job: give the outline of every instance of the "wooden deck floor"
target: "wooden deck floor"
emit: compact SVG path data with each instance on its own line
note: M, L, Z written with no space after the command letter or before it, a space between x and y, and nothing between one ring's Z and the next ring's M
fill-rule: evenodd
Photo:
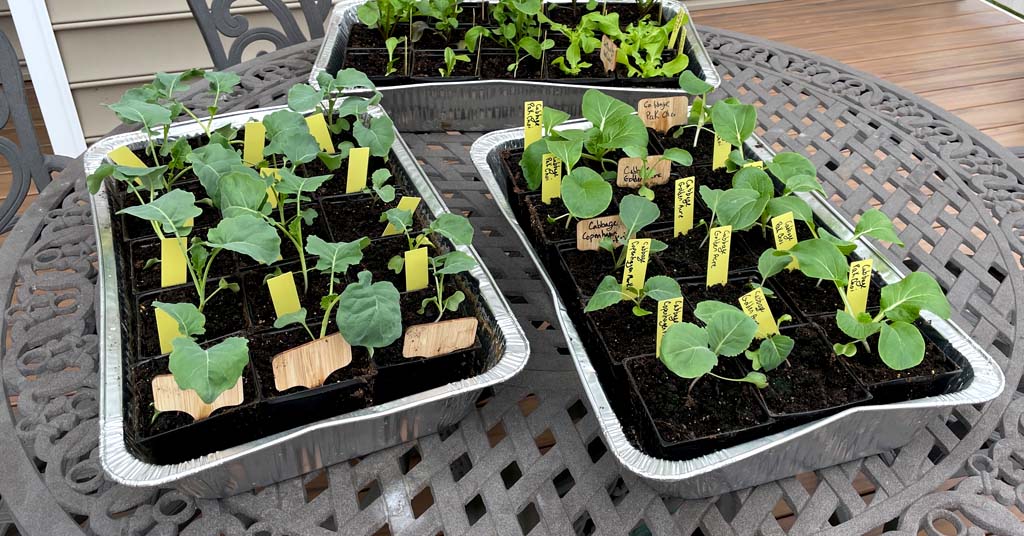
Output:
M784 0L768 3L695 11L692 16L697 23L742 32L799 47L837 60L908 89L950 111L1007 147L1024 145L1024 23L980 0Z

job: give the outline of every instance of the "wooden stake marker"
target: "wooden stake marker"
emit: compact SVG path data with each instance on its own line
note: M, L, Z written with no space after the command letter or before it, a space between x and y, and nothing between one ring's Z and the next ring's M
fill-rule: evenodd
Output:
M244 400L241 376L233 387L224 392L211 404L204 403L194 389L181 390L171 374L163 374L153 378L151 384L155 409L160 412L177 411L188 413L197 421L206 418L218 408L241 405Z
M478 319L474 317L467 317L411 326L406 331L403 344L403 356L407 358L420 357L431 358L471 347L475 343Z
M643 121L646 126L660 132L667 132L671 127L686 124L688 113L688 101L686 96L677 96L673 97L666 97L642 99L637 103L638 115Z
M338 332L328 336L288 350L274 357L272 363L276 390L283 391L298 386L313 388L321 386L332 373L349 365L352 361L352 348Z
M616 245L621 245L628 239L627 230L619 215L613 215L577 221L576 227L577 249L581 251L600 251L599 242L604 237L610 237Z

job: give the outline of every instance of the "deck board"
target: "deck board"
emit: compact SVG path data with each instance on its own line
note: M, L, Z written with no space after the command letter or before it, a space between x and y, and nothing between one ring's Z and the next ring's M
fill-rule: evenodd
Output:
M1011 147L1024 145L1024 61L1024 22L996 9L980 0L911 0L904 2L885 0L788 0L762 4L701 10L693 14L694 20L700 24L741 32L799 47L837 60L906 88L950 111L1004 145Z

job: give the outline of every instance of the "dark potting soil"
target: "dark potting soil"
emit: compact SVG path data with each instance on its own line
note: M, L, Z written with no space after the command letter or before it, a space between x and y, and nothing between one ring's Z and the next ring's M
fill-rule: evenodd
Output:
M331 233L335 242L349 242L363 237L374 238L380 237L386 228L388 223L379 221L380 216L387 210L396 207L401 196L396 196L395 200L386 204L375 196L343 197L326 200L322 203L323 211L322 216ZM417 233L421 229L419 222L414 220L414 228Z
M695 308L700 302L710 300L718 301L739 307L739 298L753 289L752 284L759 282L759 276L751 275L737 275L730 278L725 285L715 285L707 288L703 282L696 282L683 286L682 293L687 303ZM768 304L775 319L787 313L795 318L795 314L789 305L781 296L779 292L774 292L773 296L768 296ZM764 287L771 291L775 290L770 280Z
M558 242L576 240L576 221L568 217L552 223L548 222L548 218L556 218L566 215L568 211L561 199L552 199L549 204L544 204L539 194L525 197L524 202L530 218L529 227L532 235L541 243L550 245ZM610 213L611 208L606 213Z
M723 434L765 423L768 418L756 397L748 386L734 382L721 381L710 377L697 381L689 392L692 380L681 378L672 373L658 358L651 355L629 360L626 365L635 384L637 393L642 399L661 438L668 444Z
M706 277L706 270L708 255L708 244L705 239L707 235L703 228L695 228L685 235L673 237L673 230L652 232L649 237L663 241L668 245L668 249L654 254L664 267L668 276L676 278L699 278ZM730 272L734 272L757 267L757 258L735 234L730 250L729 268Z
M431 287L411 292L402 292L400 299L403 327L407 328L414 325L429 323L435 321L439 315L435 304L429 304L421 315L419 311L422 305L423 300L436 297L436 289L431 282ZM380 367L424 359L419 357L415 358L406 358L402 355L403 347L403 339L401 338L390 346L375 350L373 359ZM446 311L440 320L447 320L473 315L468 305L464 300L457 311ZM448 297L459 289L450 277L445 281L443 297Z
M679 148L687 150L693 158L695 166L705 167L711 163L713 159L714 135L703 130L694 145L694 137L696 130L692 128L684 129L683 134L679 137L674 136L680 127L673 127L666 133L661 133L648 128L649 137L659 142L663 149L674 148Z
M443 53L431 52L416 52L413 64L412 76L437 78L442 76L440 70L446 69L446 66ZM473 60L476 56L470 55L471 61L467 62L457 61L451 74L452 77L470 77L475 76L476 64ZM468 55L468 51L457 52L457 55Z
M373 281L391 281L400 292L405 289L405 272L397 273L388 268L388 261L396 255L401 257L408 248L408 242L404 234L392 237L374 240L363 252L363 258L358 268L350 268L349 273L355 276L359 271L368 270L373 273Z
M784 329L783 333L795 339L795 346L787 361L768 374L769 384L761 393L770 412L777 414L796 414L842 407L868 399L868 394L852 375L848 373L820 332L812 326L806 325Z
M700 186L706 186L711 189L724 190L732 188L732 181L733 175L727 171L724 167L716 170L708 166L703 166L699 167L695 167L695 173L697 192L698 197Z
M592 296L603 278L607 275L621 276L621 267L616 271L612 254L604 250L596 251L581 251L573 247L568 247L559 250L559 254L570 276L578 291L581 298ZM621 250L617 249L616 254Z
M307 262L308 287L305 287L299 262L278 265L282 272L292 271L300 302L307 312L307 320L311 322L322 317L324 313L320 305L320 298L329 294L330 282L328 275L312 269L317 261L311 257ZM253 327L271 328L277 317L265 278L269 274L265 269L242 273L242 284L250 309L249 313ZM348 284L344 274L338 274L341 283L335 283L335 292L339 292Z
M520 193L529 191L529 187L520 165L523 154L523 150L504 150L501 154L502 161L508 171L509 176L513 187L513 191Z
M257 334L250 338L250 359L259 380L263 396L267 398L305 391L304 387L298 386L282 391L276 390L273 368L273 359L282 352L311 342L309 335L302 326L295 326L283 330ZM324 385L329 385L353 378L365 376L373 373L374 367L366 352L353 352L351 364L335 371L325 379ZM327 336L337 332L336 323L332 320L329 325ZM310 328L315 336L319 336L320 324L310 324Z
M919 365L910 369L900 371L891 369L884 364L877 352L877 336L869 339L871 348L868 352L863 345L858 345L855 357L843 357L853 374L859 378L864 384L869 386L900 379L934 376L957 370L956 365L945 356L941 348L928 337L925 337L925 352L923 360ZM839 329L834 322L825 317L817 320L816 324L824 330L830 344L841 344L849 342L850 338ZM924 321L919 320L915 323L920 329L928 325Z
M448 46L458 53L466 53L459 43L464 43L465 39L465 33L471 26L460 26L450 32L450 34L447 38L444 34L433 29L434 20L427 20L431 25L431 29L424 31L419 40L415 42L415 49L418 51L425 51L432 50L442 52Z
M486 79L540 79L543 75L540 61L528 56L520 60L518 68L515 72L508 70L508 66L515 63L516 55L505 53L483 53L479 59L480 77ZM525 52L521 55L526 56Z
M632 311L633 303L629 301L624 301L610 307L586 314L594 325L604 347L613 362L620 363L627 358L647 354L655 353L657 315L653 314L642 316L635 316ZM655 305L651 302L646 304L649 310ZM597 343L590 346L597 347Z
M312 198L319 199L332 196L345 195L347 182L348 160L343 160L340 167L332 172L320 159L316 159L303 165L299 173L302 176L310 176L333 175L333 178L329 179L313 192ZM368 174L372 174L374 170L388 167L383 159L371 155L368 166ZM333 139L336 146L343 141L352 141L341 139ZM396 180L392 179L389 183L396 186ZM371 184L368 178L367 185Z
M387 70L387 66L389 57L385 49L371 49L364 51L347 50L345 56L343 68L353 68L358 70L371 77L384 77ZM401 46L393 53L396 60L394 66L398 71L390 76L400 76L404 70L404 52Z
M159 301L167 303L189 303L198 304L197 294L193 286L190 284L139 296L136 311L138 320L136 337L139 342L139 357L143 358L157 356L160 352L153 301ZM195 337L200 344L246 329L248 326L241 296L225 288L207 301L203 312L206 318L205 334ZM206 292L208 296L217 289L218 280L212 279L206 282Z
M143 292L160 288L161 282L161 265L157 263L145 269L145 265L148 260L161 258L161 244L159 240L155 239L143 239L130 242L129 247L132 266L131 279L134 283L137 292ZM236 268L237 256L231 251L221 251L214 259L210 271L210 277L220 277L232 274Z
M797 270L789 271L785 270L769 279L773 284L786 289L787 294L798 308L806 315L824 314L834 318L836 311L845 309L840 292L831 281L823 281L819 284L817 280L806 277ZM880 301L880 289L873 284L868 293L867 311L874 311L878 309Z

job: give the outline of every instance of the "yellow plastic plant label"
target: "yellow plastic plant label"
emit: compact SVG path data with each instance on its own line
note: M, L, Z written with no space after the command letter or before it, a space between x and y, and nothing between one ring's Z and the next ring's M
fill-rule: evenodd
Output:
M869 292L872 269L872 259L866 259L850 263L849 280L846 291L847 299L853 311L854 316L865 311Z
M660 357L660 347L663 336L669 327L683 321L683 311L684 297L680 297L657 301L657 322L656 345L656 356Z
M793 214L791 211L772 218L771 222L776 249L782 251L787 251L797 244L798 240ZM786 268L791 270L798 267L798 263L794 257Z
M365 189L367 176L369 155L370 149L361 147L359 148L352 148L349 153L346 189L346 193L354 193L359 192Z
M329 154L334 154L335 150L325 118L321 113L314 113L306 117L306 122L311 134L316 140L321 150Z
M534 142L538 140L542 137L543 116L543 110L544 106L542 101L528 101L524 103L524 148L528 147Z
M244 132L243 159L248 166L255 166L264 159L263 153L265 145L265 140L266 130L262 122L256 121L250 121L245 124Z
M168 287L183 284L187 282L187 260L185 254L187 247L187 238L181 238L167 237L161 239L161 260L160 264L161 274L161 287Z
M713 159L713 169L720 169L726 167L726 163L728 160L732 147L729 143L723 140L716 135L714 140Z
M758 325L758 329L755 336L758 338L765 338L770 335L777 334L779 330L762 289L758 287L739 298L739 302L742 309L745 313L756 321Z
M400 199L397 208L414 214L421 200L421 197L409 196L405 196ZM395 228L389 223L381 236L389 236L399 234L399 230Z
M624 292L627 289L642 289L644 286L647 267L649 261L650 251L651 239L632 239L627 242L627 248L624 266L624 271L622 281L622 288Z
M273 176L276 182L282 179L278 168L265 167L260 169L260 173L262 177ZM272 208L277 208L277 198L276 191L271 187L267 187L268 202Z
M169 354L173 349L173 340L182 335L178 322L167 313L160 309L154 308L155 317L157 326L158 335L160 350L162 354Z
M542 203L549 204L553 198L560 198L560 188L562 173L562 162L553 154L548 153L543 156L542 170L543 168L542 181Z
M753 162L748 162L741 167L745 168L750 167L755 167L760 169L764 169L764 165L763 161L755 161Z
M294 277L292 272L287 272L280 275L268 279L266 283L269 289L275 312L278 318L284 315L298 311L301 307L295 283Z
M427 288L428 284L428 249L424 247L404 252L404 267L406 282L406 291L414 291Z
M732 230L731 225L710 228L709 237L709 243L706 286L708 287L720 284L724 285L727 281L731 243Z
M136 167L147 167L145 163L140 159L126 146L123 146L109 152L107 156L117 165L121 166Z
M695 177L692 176L675 180L674 217L674 229L673 238L681 235L685 235L693 228L693 212L695 185Z

